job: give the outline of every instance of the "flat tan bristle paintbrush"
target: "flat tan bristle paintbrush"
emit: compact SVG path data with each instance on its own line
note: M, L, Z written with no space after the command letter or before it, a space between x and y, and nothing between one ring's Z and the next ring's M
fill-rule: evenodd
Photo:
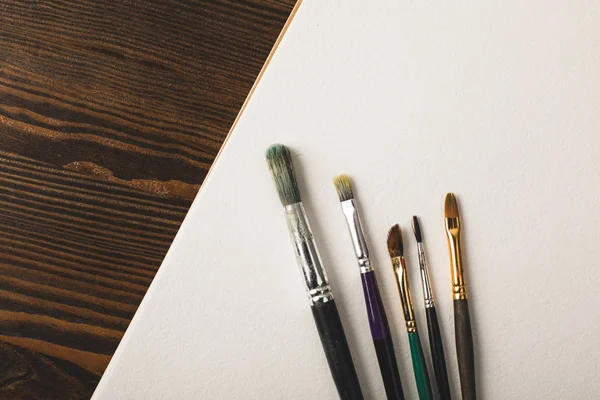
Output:
M474 354L472 335L466 287L464 278L461 248L461 230L459 212L454 193L448 193L445 199L444 211L445 217L445 228L447 236L450 259L452 282L452 292L454 308L456 346L462 397L463 400L476 400Z
M268 166L281 202L284 207L287 224L308 295L312 312L330 370L339 395L342 400L362 400L363 398L359 382L342 324L328 280L324 267L322 262L306 215L297 184L290 152L288 148L282 145L277 144L267 148L266 157Z
M334 183L348 227L358 265L361 278L371 333L386 394L388 400L404 400L404 396L391 334L386 313L379 290L374 269L369 255L369 251L363 230L351 181L347 175L343 174L334 178Z

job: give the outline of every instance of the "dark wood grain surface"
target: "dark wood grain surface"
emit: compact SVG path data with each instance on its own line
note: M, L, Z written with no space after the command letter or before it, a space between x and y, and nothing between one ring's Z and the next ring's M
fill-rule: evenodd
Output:
M89 399L161 262L190 205L296 1L292 0L112 1L0 1L0 399Z

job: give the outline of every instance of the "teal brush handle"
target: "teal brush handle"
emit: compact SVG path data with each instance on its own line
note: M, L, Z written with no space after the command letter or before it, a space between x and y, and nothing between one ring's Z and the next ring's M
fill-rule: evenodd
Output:
M408 332L413 367L417 388L420 400L433 400L432 392L428 372L426 366L425 359L418 332Z

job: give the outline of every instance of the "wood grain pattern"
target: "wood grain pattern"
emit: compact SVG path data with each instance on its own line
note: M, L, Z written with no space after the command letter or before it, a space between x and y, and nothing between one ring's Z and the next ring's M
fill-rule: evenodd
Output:
M294 5L294 0L110 1L0 1L0 399L82 399L89 398L146 291L237 114Z

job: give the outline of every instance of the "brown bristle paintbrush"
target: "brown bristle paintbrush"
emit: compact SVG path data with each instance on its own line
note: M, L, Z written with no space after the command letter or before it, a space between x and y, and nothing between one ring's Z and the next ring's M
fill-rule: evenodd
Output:
M284 207L287 224L294 247L296 258L302 273L312 312L330 370L340 398L344 400L362 400L363 396L343 327L334 298L329 285L328 279L315 242L304 208L295 176L291 154L288 148L278 143L267 148L266 159L271 175L281 202Z
M454 193L447 193L445 200L444 208L445 220L445 226L448 242L452 281L452 292L454 308L456 346L462 397L463 400L476 400L474 353L466 287L464 278L461 248L461 230L458 206Z
M423 349L419 337L409 285L408 278L403 251L403 244L401 231L399 225L395 224L388 232L387 244L388 250L392 263L402 305L410 347L413 368L418 392L420 400L433 400L429 376L426 365Z

